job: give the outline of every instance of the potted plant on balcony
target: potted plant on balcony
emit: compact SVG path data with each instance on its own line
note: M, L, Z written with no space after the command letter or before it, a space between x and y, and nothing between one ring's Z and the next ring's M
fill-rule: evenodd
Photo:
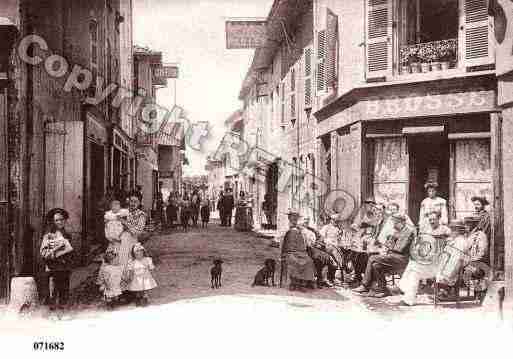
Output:
M419 44L419 48L418 55L421 60L421 71L424 73L429 72L431 69L431 63L433 60L433 53L434 49L432 43L422 43L424 44Z
M421 60L418 54L418 50L417 47L411 47L410 46L409 51L407 58L407 62L409 66L411 74L412 73L416 73L420 72L420 64Z
M446 70L450 68L452 64L452 63L456 58L456 48L457 44L455 40L444 40L441 44L439 52L439 60L441 64L441 68L442 70Z

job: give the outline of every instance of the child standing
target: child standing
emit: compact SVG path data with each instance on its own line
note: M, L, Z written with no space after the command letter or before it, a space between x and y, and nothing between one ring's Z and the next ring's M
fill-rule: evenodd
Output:
M201 203L201 207L200 211L201 213L202 227L205 228L206 228L209 222L210 214L210 204L208 200L203 200Z
M148 291L158 286L151 273L155 269L151 257L148 257L144 248L141 244L135 244L132 249L132 260L129 262L125 271L125 276L128 283L128 290L134 293L136 304L136 306L146 306L148 303Z
M105 213L104 217L105 221L105 235L109 242L118 241L120 240L120 236L124 229L121 220L122 218L126 218L129 214L128 209L121 208L121 204L119 200L112 200L110 207L111 209Z
M122 295L121 285L123 270L121 266L113 264L117 255L114 251L108 250L104 256L104 261L99 271L97 283L100 287L100 290L103 294L104 300L108 309L113 309L116 304L118 304L121 293Z

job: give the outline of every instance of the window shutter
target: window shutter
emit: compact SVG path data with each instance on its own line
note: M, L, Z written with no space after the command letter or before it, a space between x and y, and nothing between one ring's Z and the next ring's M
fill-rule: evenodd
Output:
M366 12L367 20L366 24L367 28L366 35L366 72L367 80L382 78L392 75L392 45L391 41L392 33L392 0L366 0L367 7Z
M295 70L296 69L292 68L290 74L290 89L291 91L295 91L296 81Z
M326 31L321 29L318 33L317 50L317 69L316 73L317 87L317 92L323 92L326 87L325 81L326 77L325 61L326 55Z
M493 39L488 12L489 0L464 0L463 18L464 44L464 52L465 66L467 67L494 64L494 52L491 46Z
M295 119L296 117L296 107L295 94L291 94L290 99L290 109L291 119Z
M285 84L283 81L281 84L281 92L280 96L281 108L281 124L282 126L286 123L285 118Z
M338 54L339 50L338 31L338 17L332 12L328 8L327 13L327 55L326 84L329 89L334 89L337 87L338 73Z
M305 108L312 108L312 77L311 79L312 71L312 48L309 47L304 49L304 102Z

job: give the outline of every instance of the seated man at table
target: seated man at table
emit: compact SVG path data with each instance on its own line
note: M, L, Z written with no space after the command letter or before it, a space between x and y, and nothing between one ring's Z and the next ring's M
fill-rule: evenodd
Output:
M341 275L344 276L344 272L348 272L347 263L350 259L351 252L350 247L352 239L352 234L349 228L349 220L340 214L333 214L331 217L331 222L323 227L320 232L321 238L325 248L324 250L331 255L337 264L337 268L341 270ZM332 284L340 285L341 284L335 277L336 268L335 270L328 273L328 281Z
M385 275L390 274L402 273L408 264L410 247L415 237L415 229L406 224L406 218L404 215L396 214L392 216L394 225L394 229L392 233L388 235L380 254L374 255L369 258L362 283L358 288L354 289L355 292L378 298L382 298L390 294L386 286L386 282ZM371 287L375 282L376 288L371 291Z
M467 235L461 234L453 238L448 243L442 254L446 258L442 260L437 278L440 288L440 297L442 298L447 295L447 287L455 285L463 268L463 280L467 283L473 280L479 280L485 278L489 273L489 246L488 239L484 231L477 225L481 222L479 217L465 217L463 230ZM481 291L487 289L483 286L475 289Z
M420 280L434 278L438 269L441 251L444 246L447 239L451 234L451 230L446 226L440 223L441 215L439 211L432 211L427 215L429 226L425 226L423 232L419 234L416 241L412 245L410 252L410 260L398 284L399 289L404 293L400 305L410 306L415 304Z
M292 210L287 213L290 227L284 236L281 249L281 256L282 262L286 263L288 274L290 278L290 290L301 289L305 287L315 288L314 281L314 267L312 259L308 256L306 240L298 223L300 215L298 210Z
M338 267L335 260L326 250L325 245L319 232L310 226L310 219L306 216L301 229L307 243L307 252L312 259L316 270L317 287L332 287L336 271ZM328 280L325 279L323 275L323 269L327 266Z

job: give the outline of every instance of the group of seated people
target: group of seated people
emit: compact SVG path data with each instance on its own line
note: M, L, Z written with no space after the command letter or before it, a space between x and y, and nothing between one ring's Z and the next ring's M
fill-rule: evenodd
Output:
M422 203L417 227L406 214L401 213L398 203L379 204L372 198L366 199L354 220L338 214L331 215L330 222L318 231L310 225L309 218L305 218L303 223L299 224L300 212L292 209L287 213L291 228L284 235L281 250L282 261L286 262L291 290L339 285L351 286L356 294L379 298L391 295L386 280L387 275L402 275L397 285L402 296L400 304L408 306L415 304L420 281L433 280L438 286L441 297L447 296L461 276L466 282L482 280L489 274L488 242L490 235L490 215L484 208L489 204L486 198L477 196L471 199L475 212L473 216L448 222L446 201L437 195L437 183L426 183L428 196ZM336 278L337 269L341 274L340 279ZM325 279L323 275L325 267L328 271Z

